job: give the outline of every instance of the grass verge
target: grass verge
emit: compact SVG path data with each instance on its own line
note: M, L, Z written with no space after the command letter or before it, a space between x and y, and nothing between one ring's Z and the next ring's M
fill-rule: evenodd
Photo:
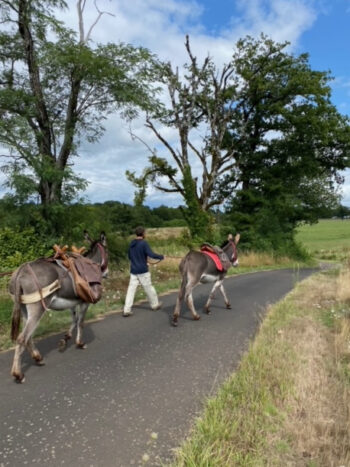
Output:
M350 462L350 339L349 313L350 292L347 286L350 275L350 270L338 274L330 273L318 274L299 285L286 299L270 309L261 327L260 333L243 359L239 369L221 388L216 396L208 401L204 413L197 421L188 439L177 452L173 467L250 466L349 466Z

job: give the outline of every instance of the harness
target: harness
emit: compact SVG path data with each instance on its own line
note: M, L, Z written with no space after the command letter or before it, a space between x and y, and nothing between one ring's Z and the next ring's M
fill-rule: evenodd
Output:
M107 269L108 259L105 249L98 241L97 243L101 256L101 265L98 265L88 258L81 255L82 251L72 247L72 252L67 253L68 246L61 248L54 244L55 256L46 259L46 261L53 262L62 268L72 281L73 288L76 296L89 303L95 303L101 298L102 292L102 283L101 285L102 273ZM40 285L37 277L29 262L24 265L28 270L33 280L34 285L37 289L36 291L28 294L24 294L19 297L22 304L28 304L40 301L44 309L48 311L44 298L45 298L62 287L59 279L44 287Z
M30 294L21 295L20 299L21 303L25 304L34 303L40 300L43 307L46 311L48 310L44 298L60 288L61 286L60 282L57 278L54 282L43 288L41 288L36 275L34 271L29 263L27 263L26 266L30 273L33 279L33 281L38 290ZM39 295L39 300L38 298Z

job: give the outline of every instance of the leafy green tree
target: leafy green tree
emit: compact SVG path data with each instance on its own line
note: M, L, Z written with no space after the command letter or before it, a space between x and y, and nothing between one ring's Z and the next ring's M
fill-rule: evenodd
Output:
M84 138L91 142L98 140L104 131L103 121L110 113L120 111L127 118L135 116L138 108L149 109L154 103L150 83L153 79L150 64L152 57L147 50L126 44L112 44L92 46L90 39L93 28L104 12L97 10L96 22L85 32L83 12L86 0L78 0L79 34L67 28L54 17L55 9L68 7L64 0L0 0L0 20L3 26L0 36L0 144L9 150L3 155L8 159L3 168L8 178L7 186L15 190L19 203L38 197L48 216L52 205L71 201L87 182L75 174L72 169L73 157L78 155L80 141Z
M236 97L230 128L226 136L229 147L235 146L235 169L224 176L218 190L230 199L231 218L237 229L242 231L242 242L248 241L250 245L278 248L287 240L292 242L295 228L300 221L315 222L323 209L334 207L339 202L338 187L342 180L338 172L349 166L350 144L350 130L348 118L339 114L330 100L329 73L314 71L310 68L307 55L294 56L286 52L287 43L276 43L262 35L258 40L248 37L239 41L233 59L235 71L240 85L235 91Z

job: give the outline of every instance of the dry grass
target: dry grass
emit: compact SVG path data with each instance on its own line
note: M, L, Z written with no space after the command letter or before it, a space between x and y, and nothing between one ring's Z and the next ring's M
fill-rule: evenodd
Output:
M292 294L296 304L301 308L308 310L314 309L318 310L323 308L326 309L336 304L337 288L336 283L337 279L326 274L320 274L312 276L306 283L300 284L297 294Z
M182 237L181 236L189 230L185 227L164 227L160 228L148 228L147 231L147 238L154 240L165 239L169 241L169 239Z
M293 391L282 405L289 410L282 430L278 432L279 437L290 440L290 449L280 457L281 465L300 466L350 466L350 323L347 317L348 311L344 304L349 303L350 293L349 288L350 270L346 268L337 276L320 274L311 278L299 287L293 295L293 301L301 312L282 333L282 338L293 344L293 350L298 356L298 364L294 366L294 386Z
M318 465L323 466L329 466L350 465L350 400L349 393L344 387L337 374L337 366L334 351L334 338L329 331L309 317L296 319L285 337L291 342L295 342L294 351L301 357L293 375L294 383L294 391L283 404L290 409L283 428L278 434L279 439L289 439L291 448L289 451L280 456L281 465L300 466Z
M277 258L272 255L268 253L260 252L248 252L240 255L239 257L240 267L250 267L254 268L264 266L289 265L291 261L290 258L285 257L281 257Z
M338 278L337 283L336 291L337 293L337 300L342 303L349 304L350 304L350 262L347 269L342 270Z

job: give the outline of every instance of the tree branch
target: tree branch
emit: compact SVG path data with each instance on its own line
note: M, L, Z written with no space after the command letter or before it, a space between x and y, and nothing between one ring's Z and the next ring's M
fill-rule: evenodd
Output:
M105 14L107 14L114 17L115 15L109 12L99 10L96 0L94 0L94 4L96 9L98 13L97 17L90 27L86 37L85 36L84 26L83 13L85 7L86 1L87 0L78 0L77 5L79 23L80 43L87 43L89 40L92 32L94 28L97 24L102 16Z
M157 137L164 145L169 151L173 157L181 171L182 171L183 167L183 164L181 160L177 155L173 148L172 147L168 142L158 131L154 126L150 119L147 116L146 121L146 127L150 128L154 133Z

